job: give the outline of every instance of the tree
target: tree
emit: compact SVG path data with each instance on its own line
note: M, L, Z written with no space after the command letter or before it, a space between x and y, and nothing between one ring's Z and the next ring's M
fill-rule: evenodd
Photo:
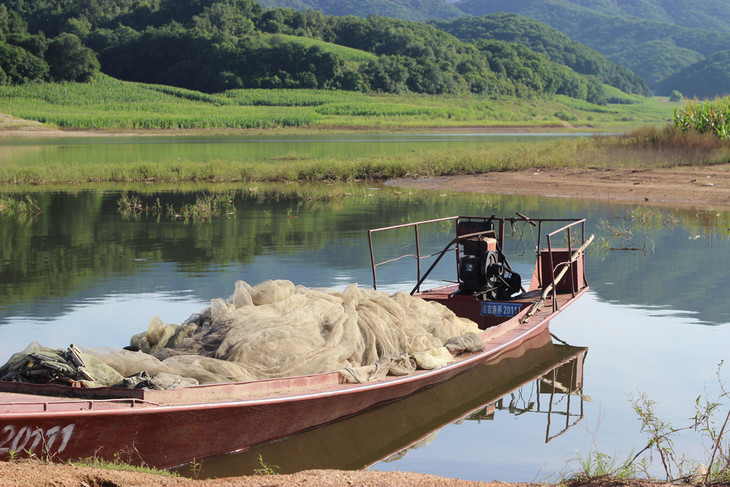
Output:
M81 41L76 35L69 33L63 33L50 41L46 55L46 60L49 65L51 78L56 81L79 81L83 82L88 81L99 71L100 65L93 51L82 45Z
M37 57L20 47L7 44L0 41L0 84L19 84L31 81L40 81L44 79L48 72L48 65L41 59Z

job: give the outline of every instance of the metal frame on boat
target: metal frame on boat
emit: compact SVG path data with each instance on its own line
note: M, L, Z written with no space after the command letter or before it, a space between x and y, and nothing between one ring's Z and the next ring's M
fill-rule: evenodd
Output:
M163 391L115 388L77 389L59 385L0 382L0 460L19 455L34 455L59 461L94 456L108 459L123 458L132 463L142 463L160 468L168 468L211 457L239 451L357 414L378 405L403 398L423 389L446 381L481 364L498 359L544 333L551 319L589 289L584 275L584 251L590 240L584 238L585 220L530 219L520 215L516 218L455 217L404 225L415 229L417 242L420 228L427 223L453 221L456 225L456 237L435 259L455 249L460 282L421 292L420 287L430 271L421 275L420 263L424 258L417 243L418 276L414 294L444 304L460 316L474 318L483 329L479 336L485 343L484 351L454 356L454 361L439 369L417 371L410 375L351 384L340 371L303 376L235 383L204 385ZM536 226L540 236L546 223L563 225L546 235L546 246L537 248L537 260L528 289L513 293L515 280L503 253L505 226L516 222ZM567 235L566 247L555 248L554 241L559 234ZM374 234L394 227L370 231L374 281L376 266L371 238ZM573 243L575 229L580 229L579 245ZM464 253L467 246L475 254Z

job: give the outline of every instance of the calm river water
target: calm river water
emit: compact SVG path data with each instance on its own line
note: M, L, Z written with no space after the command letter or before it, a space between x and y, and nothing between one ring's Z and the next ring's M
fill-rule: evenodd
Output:
M598 240L590 251L586 272L592 290L550 324L553 335L575 347L587 347L582 395L550 397L539 392L532 360L516 360L463 379L462 383L371 412L351 422L296 437L250 453L203 462L203 475L245 474L258 467L258 455L284 472L307 468L369 468L420 472L476 480L529 481L556 480L557 473L577 468L576 458L597 450L622 460L647 443L629 399L643 393L656 402L656 415L678 427L688 425L698 395L718 396L717 365L730 356L730 301L726 285L730 252L730 215L702 210L651 210L577 200L411 191L406 189L354 185L341 189L347 195L333 200L295 197L291 187L240 186L231 189L236 213L203 222L172 220L168 216L120 215L117 204L122 191L98 190L32 193L43 212L34 217L0 217L0 364L34 340L47 346L66 347L71 342L91 346L125 346L132 335L145 329L153 315L175 324L207 305L210 298L230 296L236 279L254 284L267 279L288 279L307 286L341 288L353 282L368 288L372 283L367 242L368 228L451 215L512 215L517 211L533 217L584 217ZM527 277L532 240L529 228L507 248L510 261ZM159 197L162 207L194 201L199 192L171 191L152 193L128 190L150 205ZM378 274L389 290L409 290L413 274L404 262ZM702 438L686 433L675 440L676 451L704 461ZM34 145L27 142L11 146L23 157L46 151L51 142ZM546 362L578 352L555 341ZM100 152L119 153L120 143L96 143ZM52 148L55 153L83 151L88 142L70 143L70 149ZM438 278L453 279L456 271L444 266ZM215 140L222 150L233 150L225 140ZM719 374L724 381L730 374L723 366ZM144 152L147 141L130 150ZM432 235L425 238L431 243L444 235ZM656 464L651 471L660 476L662 467ZM399 251L404 243L390 242ZM465 135L469 144L479 139ZM549 353L543 348L530 354Z

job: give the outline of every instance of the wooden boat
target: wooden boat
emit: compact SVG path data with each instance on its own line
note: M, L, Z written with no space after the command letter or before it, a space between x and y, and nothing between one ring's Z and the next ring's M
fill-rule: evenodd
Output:
M585 220L531 220L521 216L513 219L452 217L457 229L457 236L435 259L455 250L461 282L429 291L420 291L420 285L428 273L419 278L414 292L424 298L442 302L462 316L475 317L484 329L479 336L486 344L484 351L457 356L454 361L439 369L417 371L411 375L386 378L359 384L350 384L340 371L310 375L234 383L204 385L161 391L139 389L107 388L77 389L55 384L0 383L0 459L28 455L59 460L92 457L111 459L120 458L128 462L168 468L211 457L243 450L360 413L375 406L407 397L420 390L449 380L477 366L514 350L545 331L551 319L587 290L583 267L584 250L590 239L583 238ZM514 282L502 252L505 224L511 222L535 225L540 236L544 225L557 222L561 227L545 235L546 247L539 250L531 283L525 292L514 291ZM555 236L567 234L567 248L553 248ZM408 224L416 229L448 219ZM581 233L579 246L573 249L571 243L576 233ZM371 230L371 253L373 257L372 234L389 229ZM511 282L512 287L505 291L502 281ZM378 265L373 258L373 276ZM419 268L423 256L417 255Z
M271 442L240 452L211 458L197 464L183 467L178 470L182 475L203 478L248 475L260 468L259 455L270 465L278 466L277 472L283 474L312 469L362 469L383 460L406 454L408 450L437 434L440 429L459 420L483 419L484 415L514 406L504 397L523 387L531 387L537 391L529 396L536 399L532 410L519 412L544 415L545 441L561 434L581 420L583 408L584 363L588 349L553 340L548 329L539 335L445 382L423 389L400 400L386 403L318 428L295 434L280 441ZM352 447L353 438L357 438L357 448Z

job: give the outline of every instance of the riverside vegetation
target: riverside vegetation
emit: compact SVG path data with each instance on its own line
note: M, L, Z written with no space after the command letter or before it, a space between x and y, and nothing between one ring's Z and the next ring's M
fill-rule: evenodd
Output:
M723 401L727 402L730 398L730 392L721 374L723 364L721 361L716 370L719 392L717 398L709 395L698 396L695 402L694 415L688 419L688 424L676 427L661 419L656 412L657 403L644 394L637 394L630 399L634 410L641 424L641 431L647 434L647 445L636 454L632 453L623 459L594 450L585 456L578 454L575 460L577 467L572 473L565 475L561 483L579 484L598 479L631 479L643 474L651 478L650 469L656 457L667 482L700 485L726 485L730 480L730 442L728 428L730 424L730 410L722 411ZM705 448L706 457L702 459L689 458L677 451L674 442L681 433L693 432L698 435Z

